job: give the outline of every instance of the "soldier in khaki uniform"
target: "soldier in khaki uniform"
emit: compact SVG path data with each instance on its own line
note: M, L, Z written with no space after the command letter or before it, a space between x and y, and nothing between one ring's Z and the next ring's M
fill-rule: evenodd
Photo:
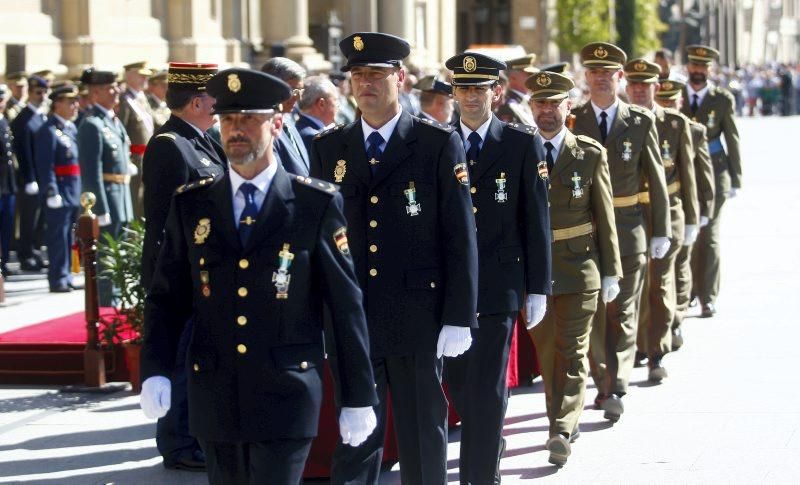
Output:
M609 304L599 303L592 327L591 350L592 375L599 391L595 403L605 411L605 418L617 422L624 410L621 398L627 392L628 380L633 367L637 330L636 310L641 292L648 245L644 228L643 212L638 200L642 179L647 181L652 210L652 237L649 244L651 257L663 258L669 250L671 236L668 194L659 149L654 114L640 107L630 105L618 99L616 93L627 55L615 45L595 41L584 46L581 55L590 92L590 101L572 111L575 116L574 133L588 136L601 142L608 152L608 160L614 198L615 216L623 272L619 297Z
M148 66L146 62L137 62L124 66L124 74L127 87L120 97L118 115L131 141L130 152L130 161L136 167L130 171L131 175L130 191L133 200L134 216L138 220L144 216L143 197L143 187L141 182L142 160L146 146L154 131L154 119L144 91L147 86L148 77L154 73Z
M154 132L163 126L170 117L171 112L166 102L167 82L168 70L162 70L149 77L145 92L149 107L153 117L154 127Z
M8 74L6 77L7 84L11 93L10 97L6 103L4 114L10 124L25 106L27 98L28 84L28 74L20 71Z
M552 267L553 289L543 321L530 331L539 358L545 389L547 413L550 423L550 436L546 445L550 453L550 463L563 466L571 452L570 442L577 438L579 431L578 424L584 402L588 363L589 338L592 320L598 306L598 295L608 304L619 292L618 281L622 276L611 187L605 147L588 136L572 134L564 125L571 106L567 93L575 86L570 79L558 73L542 72L530 77L526 84L532 93L531 108L545 146L545 161L539 163L540 176L549 176L550 210L552 233Z
M536 58L536 54L529 54L519 58L506 61L507 70L505 72L508 79L508 86L505 92L505 101L495 112L496 116L502 121L509 123L516 123L534 126L535 125L529 104L529 100L525 83L532 69Z
M705 227L714 215L715 188L713 167L708 149L705 125L689 120L689 124L692 139L693 157L697 190L700 228ZM680 327L689 304L692 282L690 260L693 246L684 244L678 253L675 264L676 282L676 308L672 328L672 351L677 350L683 343L683 338ZM655 93L655 100L662 107L680 110L682 102L681 94L686 84L669 79L661 82L659 90Z
M681 246L693 244L698 232L698 206L689 121L686 117L676 110L664 108L653 102L660 69L658 65L639 58L626 63L624 70L627 81L626 92L631 102L650 111L655 115L661 155L669 197L672 238L669 251L662 259L652 259L647 269L639 317L639 334L643 341L639 346L648 354L649 376L650 381L660 382L668 374L662 364L662 357L671 350L671 329L675 311L676 298L674 265ZM651 230L648 193L644 190L640 196L640 202L644 207L648 234Z
M742 167L740 156L738 131L734 119L734 98L729 92L708 82L708 75L710 64L719 58L719 52L709 47L696 45L687 47L689 83L684 90L682 112L694 120L706 125L709 150L715 171L715 204L714 213L709 224L700 231L697 247L693 255L693 291L702 305L702 317L706 318L714 315L716 311L715 304L719 290L720 278L720 212L726 200L736 196L741 187ZM724 135L725 145L721 144Z

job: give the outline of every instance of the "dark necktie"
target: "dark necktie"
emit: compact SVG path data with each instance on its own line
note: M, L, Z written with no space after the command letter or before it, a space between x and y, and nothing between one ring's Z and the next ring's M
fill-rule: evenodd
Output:
M481 137L478 133L473 131L468 137L468 141L470 144L469 149L467 153L467 158L469 162L470 167L474 166L477 162L479 157Z
M378 165L382 156L381 146L385 141L378 131L374 131L367 139L368 144L367 151L368 162L370 165L372 175L374 176L378 169Z
M548 170L548 174L552 173L554 165L554 160L553 155L554 145L548 141L543 144L547 151L546 154L546 161Z
M601 141L604 145L606 140L608 132L607 118L608 114L603 110L600 115L601 119L599 126Z
M258 215L258 209L254 196L257 189L256 186L248 182L246 182L239 187L239 191L243 194L245 201L245 206L240 216L238 230L240 239L242 246L246 245L249 238Z
M699 107L699 97L697 94L693 94L693 99L691 105L691 111L693 115L695 114Z

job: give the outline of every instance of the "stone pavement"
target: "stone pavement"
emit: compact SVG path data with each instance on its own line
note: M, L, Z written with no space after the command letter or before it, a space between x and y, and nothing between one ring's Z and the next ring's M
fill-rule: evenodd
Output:
M664 359L671 376L660 386L648 385L645 369L634 369L631 392L625 397L626 411L620 422L612 426L590 405L596 391L589 389L587 408L581 419L582 434L566 467L560 470L548 464L544 444L548 433L541 382L516 391L510 401L505 430L508 447L501 465L505 483L541 482L546 483L646 484L651 483L800 483L800 382L795 374L800 327L800 227L797 223L800 212L800 166L797 151L789 141L800 132L800 118L747 118L740 121L745 172L743 193L724 207L723 238L724 274L718 314L714 319L687 319L684 348ZM205 484L204 475L163 470L153 441L154 423L142 417L137 398L127 391L110 395L60 394L57 388L0 387L0 483L107 484ZM35 290L24 293L29 300L18 304L17 282L11 281L8 307L0 309L0 332L9 326L40 320L44 312L70 313L82 303L82 292L65 295L38 295ZM451 433L449 472L451 483L458 483L458 432ZM399 484L397 466L382 476L381 484Z

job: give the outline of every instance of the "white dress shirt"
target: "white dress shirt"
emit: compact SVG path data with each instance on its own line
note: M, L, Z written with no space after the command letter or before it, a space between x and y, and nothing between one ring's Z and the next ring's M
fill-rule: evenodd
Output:
M254 194L254 199L259 212L262 206L278 168L278 160L272 162L269 166L258 174L252 180L246 180L233 169L229 169L230 181L232 189L233 199L233 207L235 219L235 224L238 230L240 217L245 207L245 199L243 193L239 192L239 187L246 182L253 184L257 189Z
M492 120L491 114L488 119L480 126L475 130L481 138L481 142L478 148L481 149L485 142L487 133ZM463 141L465 149L465 153L469 151L471 145L468 139L469 135L474 131L465 125L463 121L459 121L460 125L461 131L463 135Z
M619 105L619 99L615 97L615 100L613 104L607 108L603 109L599 107L592 101L591 104L595 114L598 125L599 126L602 120L601 113L604 112L607 114L607 123L609 133L612 125L617 113Z
M552 139L547 139L542 135L543 144L549 142L554 146L552 153L554 164L555 164L566 136L567 128L563 127ZM545 148L545 157L546 155L546 146Z
M686 85L688 97L690 107L694 98L692 96L696 94L698 97L698 106L700 106L709 90L710 83L706 83L704 87L697 91L692 88L691 83Z
M367 139L373 132L378 131L385 142L378 148L382 151L384 150L396 126L403 111L401 109L396 115L381 127L377 129L371 127L364 119L362 115L361 119L362 129L364 137L364 143L365 149L368 148L368 144Z

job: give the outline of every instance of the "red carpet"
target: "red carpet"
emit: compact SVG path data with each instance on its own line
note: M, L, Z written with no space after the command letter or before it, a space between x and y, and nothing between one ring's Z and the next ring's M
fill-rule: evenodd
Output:
M85 344L87 339L85 315L83 311L14 330L4 333L0 333L0 344ZM115 310L111 308L102 308L100 311L101 321L109 321L115 314ZM128 332L123 337L129 337L133 335Z

